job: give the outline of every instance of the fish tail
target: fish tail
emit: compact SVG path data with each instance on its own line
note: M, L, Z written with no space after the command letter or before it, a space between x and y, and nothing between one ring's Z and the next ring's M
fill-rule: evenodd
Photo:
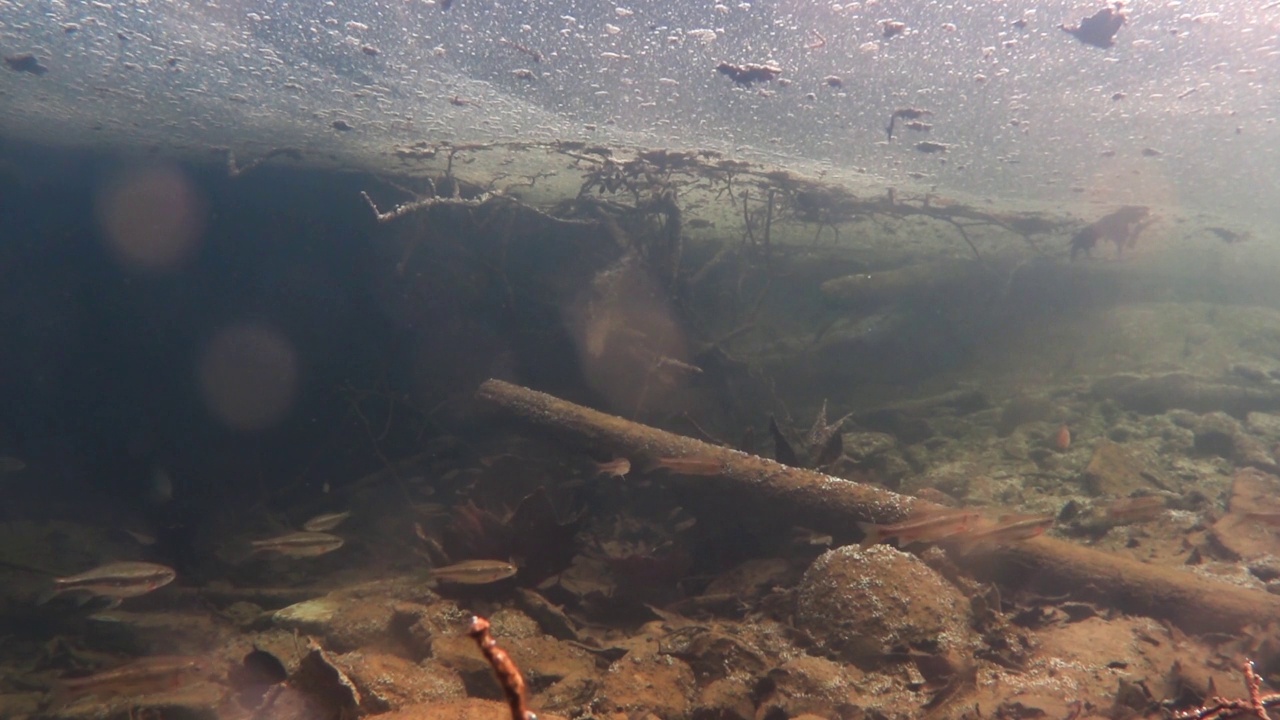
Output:
M866 549L879 543L882 539L880 527L874 523L864 522L857 522L858 529L864 534L864 538L860 543L860 549Z

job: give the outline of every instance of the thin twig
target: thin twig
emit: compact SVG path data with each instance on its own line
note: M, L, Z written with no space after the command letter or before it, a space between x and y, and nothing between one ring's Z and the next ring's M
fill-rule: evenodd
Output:
M512 720L537 720L536 715L529 709L527 699L527 687L518 667L506 652L498 646L490 633L490 623L484 618L473 615L468 633L475 642L493 669L502 688L512 714Z

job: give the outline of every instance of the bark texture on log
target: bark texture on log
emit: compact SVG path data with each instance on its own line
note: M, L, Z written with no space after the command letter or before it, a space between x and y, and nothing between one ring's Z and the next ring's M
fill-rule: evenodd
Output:
M502 381L488 380L481 385L476 395L481 402L533 429L579 448L613 452L631 459L635 466L655 457L693 457L720 462L721 473L715 482L726 483L735 492L753 495L756 502L792 523L845 538L858 521L884 523L899 521L912 512L939 506L872 486L780 464L774 461L652 428ZM1052 538L1042 537L986 551L954 556L957 563L982 576L1004 583L1106 604L1130 613L1168 620L1189 632L1231 632L1250 624L1280 617L1280 597L1215 581L1172 568L1149 565Z

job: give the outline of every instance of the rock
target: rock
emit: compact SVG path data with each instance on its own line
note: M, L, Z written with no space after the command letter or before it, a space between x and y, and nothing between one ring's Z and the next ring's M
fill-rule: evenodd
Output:
M1234 363L1227 369L1227 374L1255 384L1270 385L1271 379L1268 369L1260 366L1242 363Z
M548 687L567 678L578 676L591 676L595 670L594 658L587 651L569 644L540 634L530 635L498 635L501 639L501 645L517 663L532 691ZM476 648L472 639L461 633L450 636L438 636L433 641L433 655L438 662L458 673L469 695L493 699L501 699L501 689L493 676L491 668ZM523 622L533 622L525 616Z
M1280 471L1267 444L1247 432L1237 420L1224 413L1210 413L1189 419L1188 425L1194 432L1194 452L1201 455L1217 456L1231 461L1236 465L1260 468L1268 472Z
M352 651L397 635L391 632L397 618L405 616L405 602L422 608L421 601L433 602L439 597L423 586L419 578L394 578L389 580L367 583L331 593L322 597L297 603L276 611L269 616L269 621L273 626L320 638L324 647L339 653Z
M377 716L381 720L511 720L512 712L505 702L468 698L447 702L407 707L397 711ZM538 720L565 720L564 716L537 711Z
M532 690L537 691L567 678L595 675L595 658L587 651L566 642L539 634L531 637L502 637L502 645L519 665Z
M516 638L522 639L540 637L542 633L537 622L521 611L503 608L494 612L489 616L492 632L495 637L503 637L507 643Z
M502 699L501 689L493 677L491 668L485 659L478 651L472 639L464 635L456 634L449 636L436 636L432 642L432 653L435 660L458 674L465 686L469 695L493 699Z
M876 456L894 450L897 445L897 440L891 434L880 432L850 432L844 434L842 440L845 455L858 462L865 462Z
M900 410L892 409L881 409L864 414L858 418L860 423L889 435L904 444L914 444L928 439L934 436L936 432L929 422L923 418L912 416Z
M786 586L794 577L791 572L791 562L781 558L757 558L745 562L717 576L705 589L704 594L709 596L722 595L733 595L744 600L756 597L768 592L773 586Z
M1046 421L1052 417L1055 409L1052 402L1044 398L1025 396L1017 396L1010 399L1002 406L999 418L996 424L996 431L999 436L1005 437L1011 434L1020 426L1027 423Z
M1255 560L1248 565L1248 569L1250 573L1264 583L1269 583L1276 580L1280 580L1280 557L1272 555L1266 555Z
M1248 512L1280 512L1280 478L1253 468L1242 468L1233 475L1231 495L1228 505L1229 513L1215 522L1210 531L1210 538L1221 553L1232 559L1254 559L1272 555L1280 555L1280 542L1273 529L1260 522L1248 519L1242 514Z
M924 488L934 488L952 497L963 498L969 495L970 485L975 478L984 475L984 468L975 462L959 461L939 465L920 475L909 476L903 481L902 491L914 495Z
M753 700L753 688L744 677L718 679L701 687L696 698L693 716L700 718L713 718L717 720L753 720L756 716Z
M798 587L796 625L809 633L819 648L832 655L865 668L879 667L884 654L893 650L905 650L917 645L926 645L945 650L958 644L966 645L972 637L969 627L969 603L959 591L916 557L883 544L863 550L852 545L827 552L812 563Z
M1153 376L1123 374L1100 379L1094 383L1092 390L1095 395L1114 400L1127 409L1144 414L1158 414L1177 408L1203 413L1221 411L1236 417L1244 417L1251 411L1280 410L1280 390L1272 386L1262 387L1242 382L1226 382L1185 373L1169 373Z
M542 631L557 639L578 641L582 639L578 631L576 623L566 615L562 609L535 591L524 588L516 588L519 605L529 616L535 620Z
M1156 460L1144 451L1139 451L1108 441L1102 441L1096 447L1092 457L1081 478L1087 492L1093 496L1128 497L1138 490L1169 489L1169 484L1158 475Z
M1280 440L1280 415L1258 412L1251 412L1246 415L1245 427L1251 432L1271 440Z
M599 691L600 683L595 676L572 676L555 683L543 691L533 695L530 703L541 709L538 713L540 719L543 715L543 710L560 712L566 715L577 715L585 708L590 706Z
M595 713L625 713L632 718L648 712L662 718L675 718L687 716L691 703L690 699L697 690L693 672L687 664L670 656L657 654L656 647L645 650L635 650L611 665L605 677L604 684L592 708Z
M338 652L348 652L383 639L388 634L394 612L389 602L365 600L327 596L289 606L272 614L272 623L278 627L321 638L323 646Z
M662 652L686 662L701 681L721 679L725 677L757 677L772 664L763 652L752 644L750 639L708 628L694 627L676 637L664 639Z
M377 653L352 652L334 657L333 661L349 678L360 694L360 709L366 713L375 714L423 703L460 699L467 695L462 681L456 673L437 663L428 663L424 668L397 656Z
M806 714L830 718L849 716L844 711L848 706L858 703L865 690L859 685L864 676L861 670L826 659L809 656L799 656L770 671L765 681L758 684L767 691L758 704L757 717L795 717Z

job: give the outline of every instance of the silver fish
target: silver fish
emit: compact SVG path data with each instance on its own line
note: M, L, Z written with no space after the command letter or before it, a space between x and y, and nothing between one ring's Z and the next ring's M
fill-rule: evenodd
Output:
M129 561L110 563L76 575L54 579L54 591L50 596L70 592L86 592L92 595L116 599L139 596L168 584L175 579L176 573L172 568L154 563Z
M338 513L328 513L315 516L305 522L302 527L305 531L312 532L323 532L334 529L344 522L351 515L350 511Z
M491 583L514 576L518 569L510 563L492 560L467 560L452 565L432 569L432 579L441 582L460 584L484 584Z
M58 687L71 698L94 696L104 698L120 695L141 695L173 689L181 685L196 681L212 673L212 658L201 656L154 656L138 659L113 669L82 677L63 679Z
M0 475L18 472L24 470L27 466L23 460L12 456L4 455L0 457Z
M325 554L338 549L343 546L344 540L337 536L320 532L296 532L273 538L251 542L254 552L270 552L293 557L313 557Z

